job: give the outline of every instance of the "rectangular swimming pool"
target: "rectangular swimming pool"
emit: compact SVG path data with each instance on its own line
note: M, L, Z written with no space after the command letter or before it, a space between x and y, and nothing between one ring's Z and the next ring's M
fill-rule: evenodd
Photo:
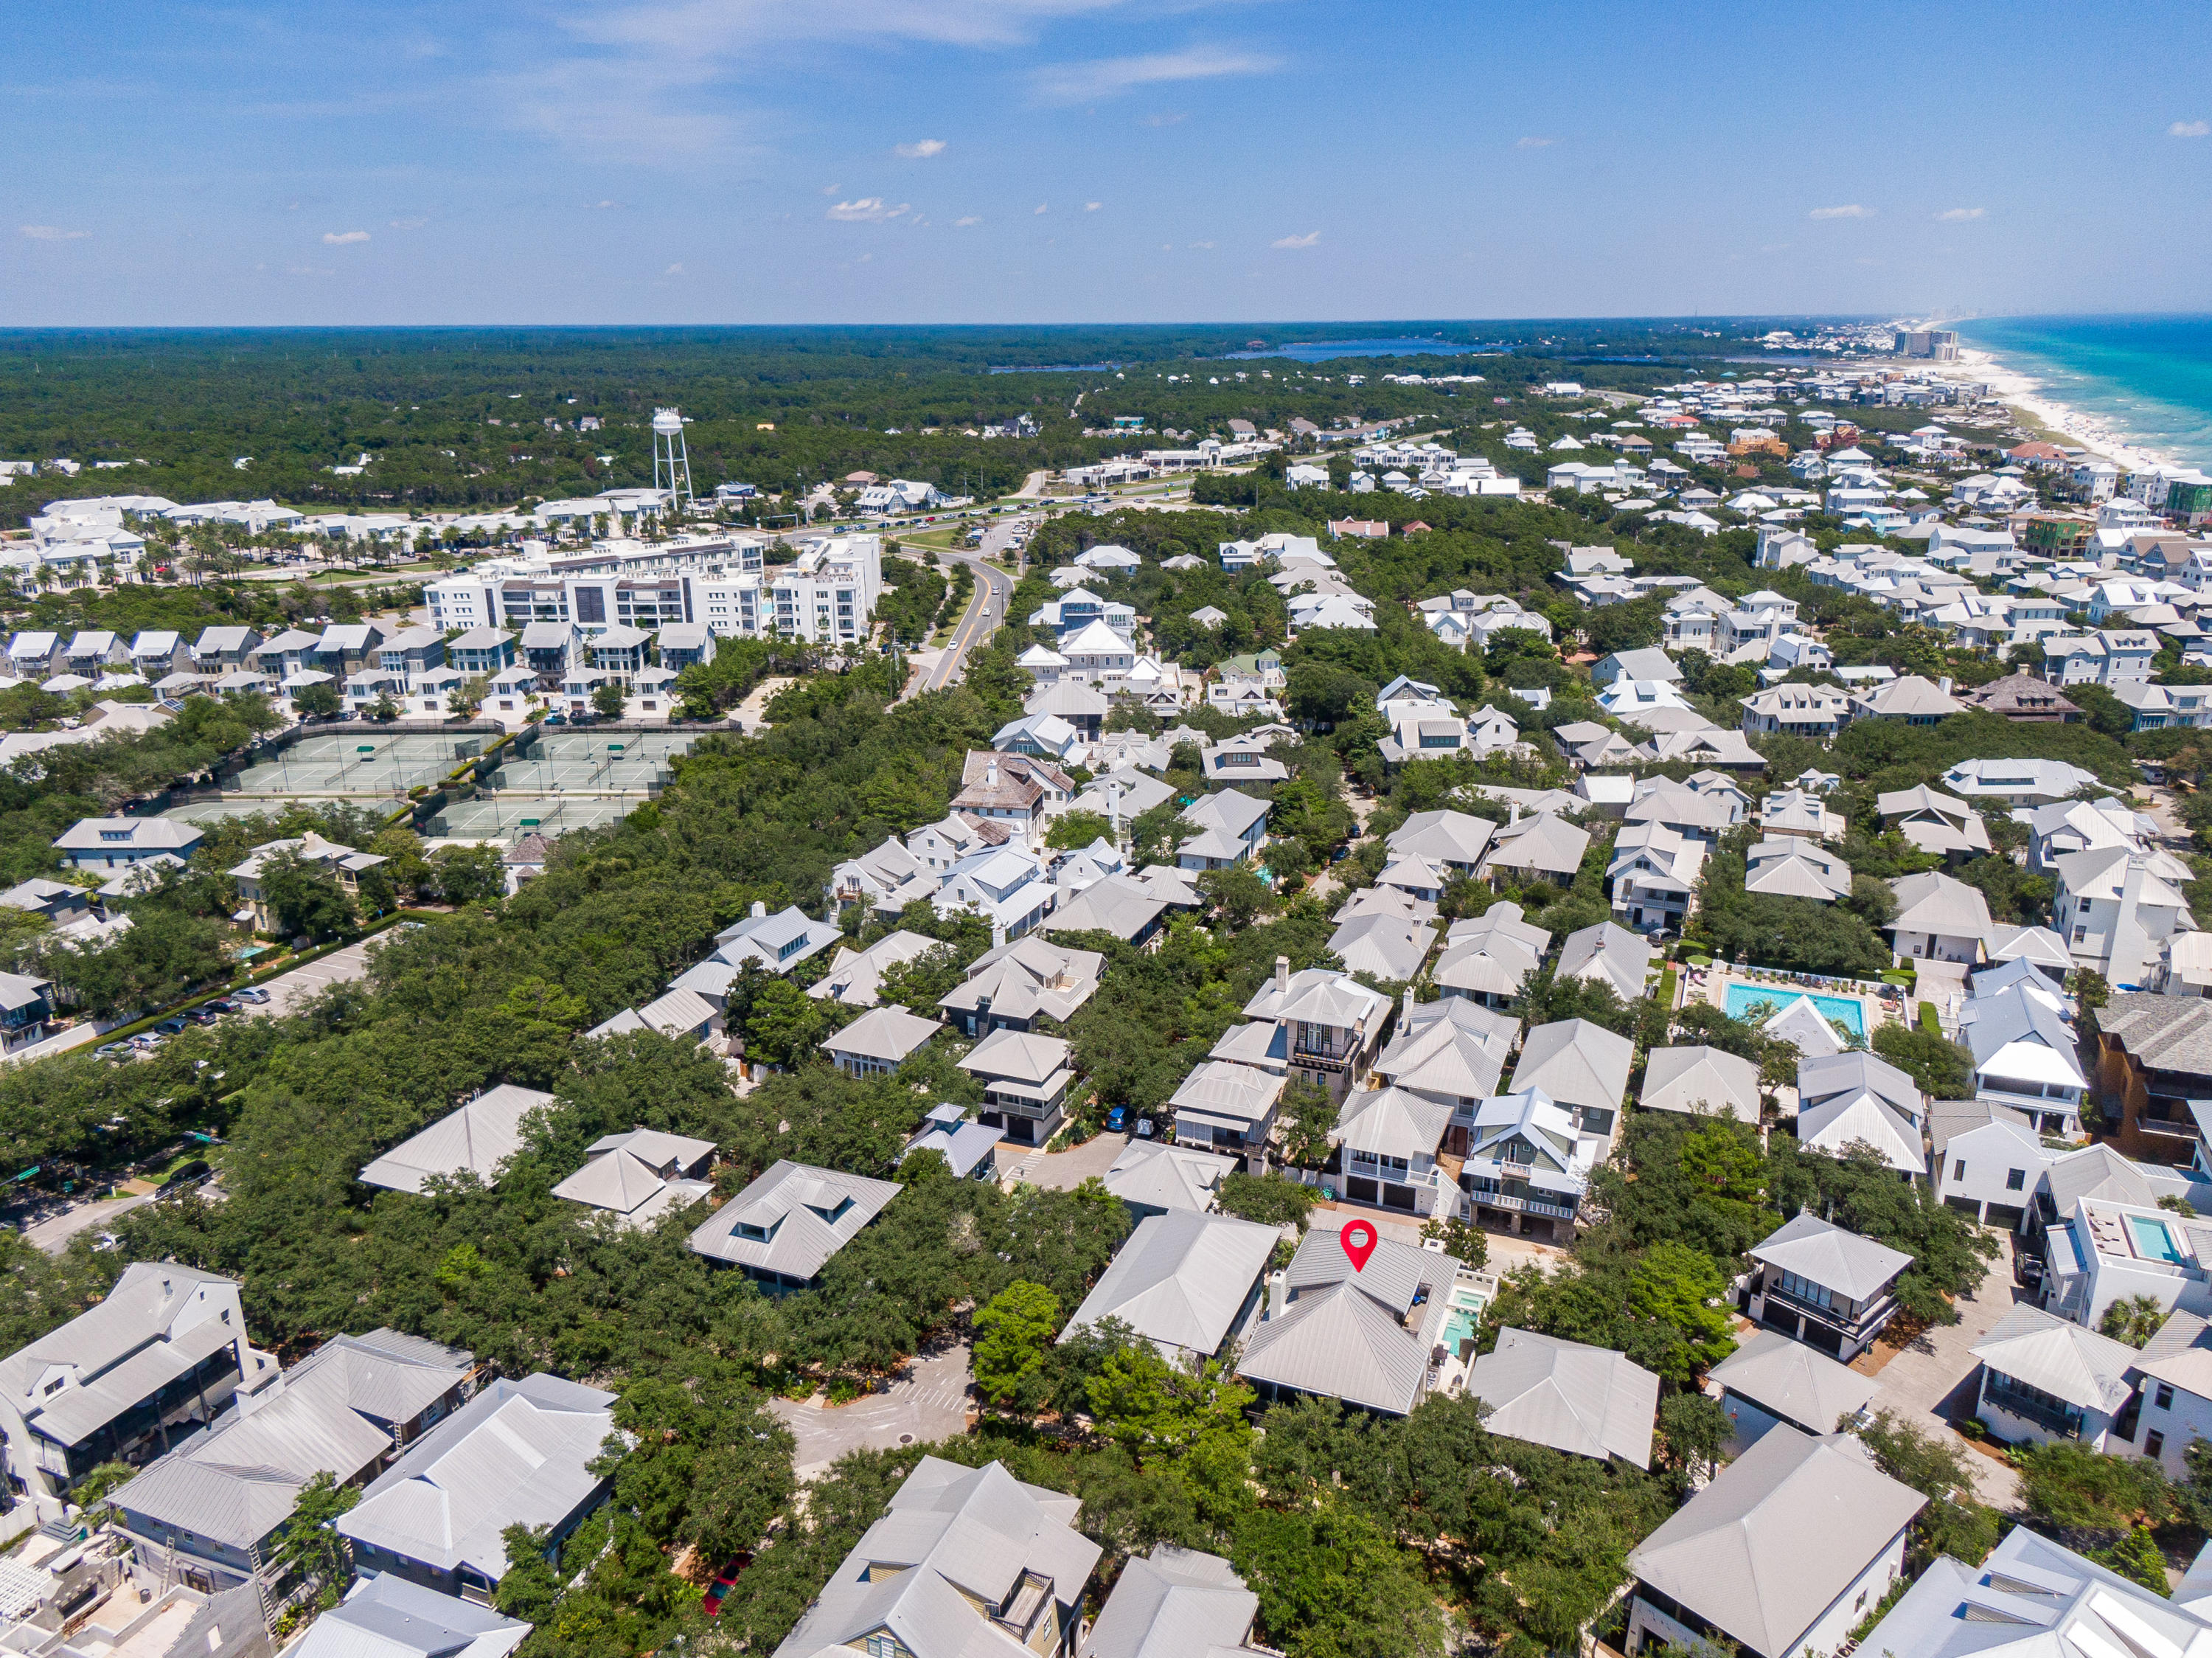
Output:
M2170 1230L2163 1222L2146 1216L2131 1215L2127 1217L2137 1253L2142 1258L2167 1264L2180 1264L2185 1259L2174 1242Z
M1838 1021L1855 1036L1864 1036L1864 1018L1862 1003L1856 998L1826 995L1734 981L1728 985L1724 1011L1732 1018L1746 1019L1755 1008L1764 1004L1775 1015L1802 997L1811 1002L1823 1019Z
M1460 1354L1462 1342L1475 1338L1485 1301L1483 1296L1471 1289L1458 1287L1450 1293L1450 1308L1440 1334L1440 1339L1447 1352L1455 1357Z

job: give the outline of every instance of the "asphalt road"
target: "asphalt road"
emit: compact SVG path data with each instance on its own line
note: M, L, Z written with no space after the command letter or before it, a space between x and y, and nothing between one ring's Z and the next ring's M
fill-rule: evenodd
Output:
M1012 575L985 561L979 552L948 551L940 554L941 560L967 564L976 575L976 584L967 609L939 659L915 689L917 692L943 689L958 680L968 652L988 640L1005 619L1006 610L1015 585ZM981 552L995 552L1011 532L1011 526L1000 524L987 531Z

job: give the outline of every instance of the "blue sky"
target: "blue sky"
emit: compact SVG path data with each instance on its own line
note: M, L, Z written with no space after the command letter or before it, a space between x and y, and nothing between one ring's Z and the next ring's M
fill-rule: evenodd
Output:
M0 82L0 325L1039 321L2204 308L2212 258L2212 6L1972 5L1325 4L1300 0L413 0L213 6L167 0L13 8Z

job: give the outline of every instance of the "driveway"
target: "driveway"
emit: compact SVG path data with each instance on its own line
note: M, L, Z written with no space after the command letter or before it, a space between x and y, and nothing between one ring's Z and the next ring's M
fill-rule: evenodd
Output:
M811 1481L842 1454L855 1449L893 1449L902 1444L931 1442L966 1433L969 1424L969 1349L966 1339L946 1339L910 1361L885 1390L836 1407L779 1398L770 1401L770 1411L791 1429L797 1442L793 1467L801 1482Z
M1054 1190L1073 1190L1089 1177L1104 1178L1128 1142L1128 1135L1102 1132L1080 1146L1059 1153L1047 1155L1032 1147L1014 1146L1002 1142L994 1149L994 1168L1000 1180L1016 1178L1025 1183Z
M2019 1480L2016 1472L1956 1434L1948 1423L1949 1416L1972 1414L1973 1378L1979 1362L1969 1350L2026 1295L2014 1286L2009 1239L2004 1255L1992 1264L1977 1295L1960 1297L1954 1305L1960 1322L1928 1331L1907 1347L1894 1353L1875 1375L1881 1387L1869 1408L1889 1411L1927 1432L1955 1443L1963 1450L1982 1501L2008 1512L2018 1500ZM1852 1368L1866 1369L1864 1356Z
M261 987L270 996L269 1003L262 1005L243 1004L258 1016L281 1017L298 1010L303 1004L331 985L366 978L368 951L381 942L381 936L362 941L264 982Z

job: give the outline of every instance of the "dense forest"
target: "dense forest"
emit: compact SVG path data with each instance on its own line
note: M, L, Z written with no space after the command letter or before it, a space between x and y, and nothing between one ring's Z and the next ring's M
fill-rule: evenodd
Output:
M1437 414L1452 405L1437 390L1385 383L1390 361L1304 364L1278 357L1224 362L1221 353L1358 331L1360 325L1318 328L529 330L39 332L0 332L0 460L76 459L87 470L0 488L0 527L16 522L52 497L128 492L195 500L270 497L303 509L393 510L495 507L652 481L650 416L662 404L684 410L693 478L702 491L733 479L779 493L864 470L930 480L949 492L987 496L1014 488L1030 470L1078 463L1127 448L1126 441L1080 436L1121 414L1142 417L1152 430L1223 430L1231 417L1267 424ZM1656 373L1692 373L1747 341L1726 329L1626 322L1598 325L1366 325L1486 349L1481 357L1397 359L1399 369L1482 373L1511 391L1562 375L1643 385ZM1035 438L968 438L965 429L1027 414L1040 426ZM331 472L368 456L358 477Z

